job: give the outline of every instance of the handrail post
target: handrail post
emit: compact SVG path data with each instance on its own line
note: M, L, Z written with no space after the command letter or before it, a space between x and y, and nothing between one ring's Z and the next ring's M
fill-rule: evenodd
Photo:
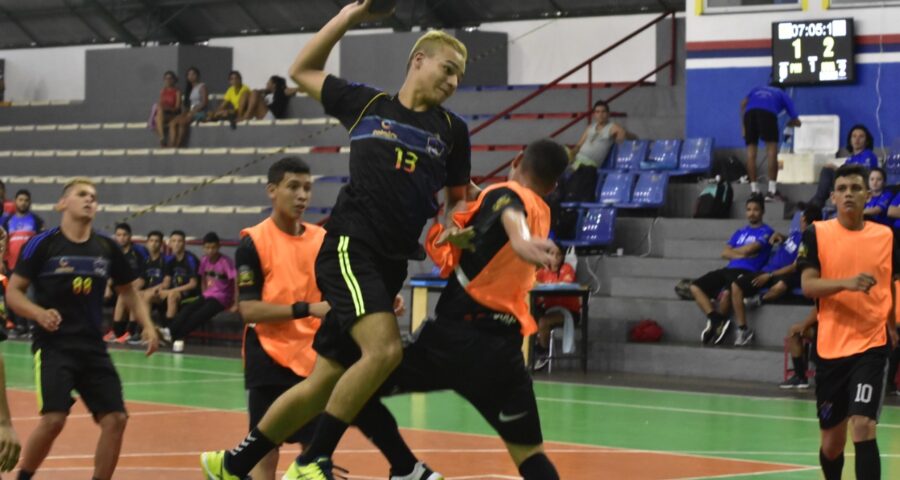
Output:
M593 100L593 62L588 64L588 100L587 109L588 111L592 110ZM587 121L588 127L592 121L588 116Z
M671 33L670 76L670 86L674 86L676 82L676 62L677 40L677 24L676 11L671 11Z

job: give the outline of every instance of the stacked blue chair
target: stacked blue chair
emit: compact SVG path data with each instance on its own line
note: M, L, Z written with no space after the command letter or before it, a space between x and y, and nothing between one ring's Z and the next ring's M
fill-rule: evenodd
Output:
M627 140L617 145L613 152L612 163L612 169L622 171L639 170L641 167L641 162L645 160L647 156L649 142L645 140Z
M596 247L609 245L614 241L614 236L616 213L616 209L611 207L599 204L584 204L585 208L579 211L579 216L577 224L576 235L574 240L564 240L560 243L566 247L572 246L577 247Z
M887 158L885 162L885 170L887 174L886 185L900 185L900 152L892 152Z
M691 138L684 140L682 145L678 168L672 175L704 174L709 173L711 169L713 154L712 156L713 138Z
M665 203L669 177L667 173L651 172L645 172L640 175L634 188L630 203L624 204L616 204L620 208L661 208Z
M597 200L601 204L614 205L630 203L633 189L635 184L636 174L625 172L615 172L607 174Z
M649 153L646 159L642 161L640 165L642 170L676 170L679 166L679 155L683 141L679 139L670 139L668 140L657 140L652 143Z

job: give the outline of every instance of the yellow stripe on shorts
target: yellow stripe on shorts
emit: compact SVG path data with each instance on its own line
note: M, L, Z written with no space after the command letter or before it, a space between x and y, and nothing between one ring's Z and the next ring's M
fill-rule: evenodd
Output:
M34 355L35 383L36 393L37 397L38 409L40 412L43 408L42 384L41 379L41 368L42 364L41 357L42 350L38 349Z
M361 318L365 313L365 307L361 290L351 268L348 250L350 237L344 236L339 236L338 254L342 276L351 294L355 309L356 316Z

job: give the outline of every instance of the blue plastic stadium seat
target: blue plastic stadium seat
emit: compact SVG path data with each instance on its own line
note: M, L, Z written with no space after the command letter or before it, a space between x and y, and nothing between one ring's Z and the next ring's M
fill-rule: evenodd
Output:
M611 207L599 204L584 204L585 208L579 211L579 216L576 229L576 235L574 240L564 240L560 243L566 247L572 246L579 247L584 247L603 246L611 244L614 239L614 233L616 214L616 209Z
M678 168L679 164L679 155L682 143L681 139L670 139L668 140L657 140L652 143L647 159L641 162L641 170L673 170Z
M890 185L895 185L900 184L900 152L894 152L889 155L885 161L884 168L887 174L886 184Z
M619 204L618 207L623 208L658 208L664 206L668 184L668 174L655 172L645 172L640 175L634 189L631 200L628 204Z
M712 164L712 158L713 138L690 138L685 140L682 145L678 169L674 174L679 175L707 173L710 171Z
M626 204L631 203L631 198L635 183L636 174L623 172L614 172L607 175L597 200L602 204Z
M612 165L614 169L619 171L638 170L641 168L641 162L645 161L647 156L649 142L645 140L627 140L617 145L613 152Z

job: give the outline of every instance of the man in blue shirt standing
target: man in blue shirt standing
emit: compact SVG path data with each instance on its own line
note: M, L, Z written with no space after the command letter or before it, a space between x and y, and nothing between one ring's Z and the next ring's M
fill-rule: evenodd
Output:
M742 131L747 147L747 168L752 194L759 193L757 184L756 163L758 143L761 138L765 144L768 178L768 191L765 196L766 201L773 201L777 193L776 183L778 167L776 158L779 138L777 117L781 111L786 110L790 117L789 126L797 127L801 125L796 109L790 97L779 86L761 86L754 89L741 101Z
M735 346L748 346L752 340L755 332L747 326L746 315L746 307L759 307L765 302L772 301L795 289L800 287L800 276L795 263L803 231L814 222L821 220L822 212L820 208L812 204L801 213L799 229L792 231L786 239L778 233L771 238L784 242L772 251L766 264L760 273L740 275L731 286L731 297L735 320L738 326ZM762 295L758 294L764 289L769 289Z
M732 236L723 250L721 256L729 261L725 268L709 272L693 282L690 289L697 304L707 318L706 325L700 336L702 343L707 344L714 339L716 344L721 342L730 327L730 318L726 316L729 306L727 301L720 302L720 311L715 310L710 299L716 297L724 289L728 287L743 274L752 274L759 271L766 264L771 248L769 240L773 233L772 228L762 222L765 209L764 200L758 195L753 195L746 201L746 215L749 225L738 229Z

